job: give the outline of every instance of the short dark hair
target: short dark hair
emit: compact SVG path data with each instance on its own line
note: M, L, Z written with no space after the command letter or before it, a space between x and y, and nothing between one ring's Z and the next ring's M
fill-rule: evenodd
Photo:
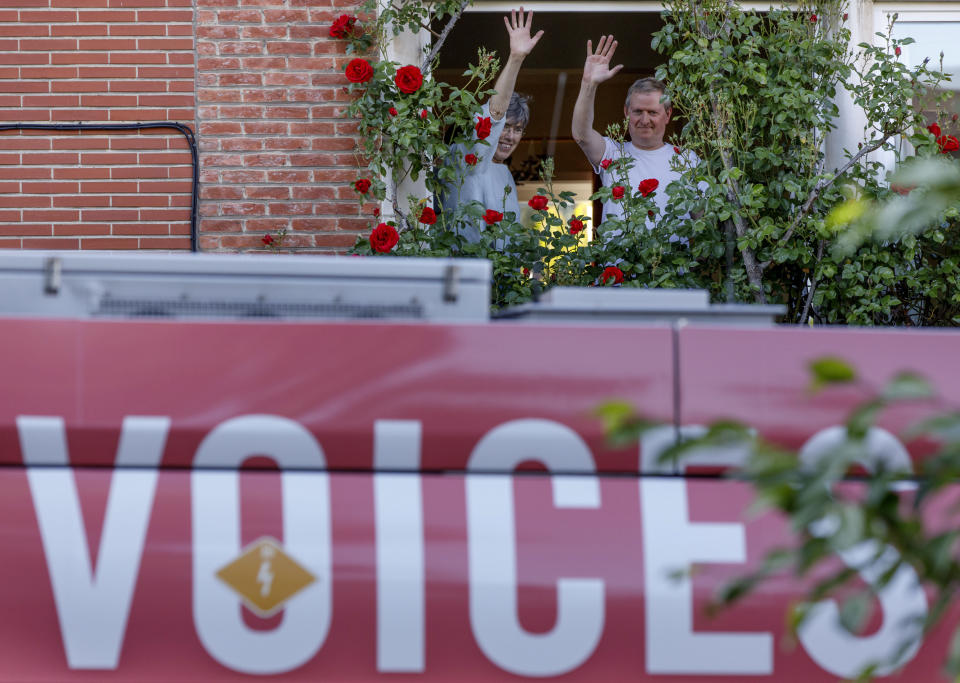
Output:
M533 101L530 96L514 92L511 96L505 116L507 120L512 120L518 122L525 128L530 121L530 113L529 102Z
M661 96L661 102L666 110L672 109L672 105L669 98L666 93L666 84L659 80L651 77L637 79L630 87L627 92L625 100L625 108L629 108L630 100L633 94L638 93L660 92Z

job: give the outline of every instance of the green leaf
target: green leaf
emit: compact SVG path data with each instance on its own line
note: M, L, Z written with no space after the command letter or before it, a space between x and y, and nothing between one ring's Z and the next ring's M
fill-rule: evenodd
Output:
M861 591L848 598L842 602L839 613L839 621L842 627L854 636L861 630L872 613L873 607L873 599L871 594L867 591Z
M850 383L856 381L857 375L853 367L841 358L829 356L825 356L812 361L808 366L813 377L811 385L812 390L818 389L825 385L832 384Z
M889 401L920 399L926 399L935 397L935 392L931 384L919 374L908 372L901 372L888 382L881 394L883 398Z

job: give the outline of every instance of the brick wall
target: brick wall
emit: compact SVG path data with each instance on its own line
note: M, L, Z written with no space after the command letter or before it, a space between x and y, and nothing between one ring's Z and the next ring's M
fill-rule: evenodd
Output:
M197 130L201 165L200 248L204 250L263 249L263 235L286 230L283 247L311 251L344 250L368 227L373 206L359 207L349 182L357 177L354 126L341 115L346 102L343 42L328 38L329 23L343 12L354 12L358 0L8 0L0 9L0 123L120 122L172 120ZM174 131L137 133L0 131L0 248L189 249L190 158L184 137Z
M194 89L193 12L190 0L8 0L0 10L0 123L119 123L139 121L171 120L194 123ZM0 135L0 248L189 249L190 157L184 137L174 131L139 133L3 131Z

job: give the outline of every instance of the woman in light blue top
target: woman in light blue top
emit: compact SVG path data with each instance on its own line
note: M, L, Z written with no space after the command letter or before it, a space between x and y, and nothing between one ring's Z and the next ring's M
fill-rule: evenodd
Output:
M527 98L514 93L517 75L525 58L538 43L543 34L542 30L531 36L532 11L525 14L522 6L519 11L511 11L511 16L504 19L510 42L510 55L494 85L495 92L483 107L479 119L490 117L491 127L486 140L489 144L476 143L470 150L464 150L459 144L451 150L453 163L463 169L460 187L450 187L442 199L444 210L453 211L458 204L473 201L480 202L484 207L505 214L509 212L519 215L515 181L504 162L518 146L530 117ZM460 231L467 242L476 243L481 238L478 227L472 223L463 226ZM469 153L476 157L476 163L470 166L464 160Z

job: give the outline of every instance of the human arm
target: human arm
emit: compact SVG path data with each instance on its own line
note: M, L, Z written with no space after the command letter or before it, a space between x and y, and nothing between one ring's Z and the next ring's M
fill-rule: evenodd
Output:
M593 128L595 101L598 86L611 78L622 69L623 64L610 68L610 62L618 43L612 36L602 36L594 53L591 40L587 44L587 56L584 67L580 90L576 101L572 118L572 132L574 139L587 157L592 166L596 168L602 160L605 147L604 137Z
M489 108L492 119L499 121L505 116L515 85L518 73L525 58L538 43L545 31L541 30L531 37L532 11L527 12L525 16L522 6L518 12L512 9L510 18L504 17L504 22L509 36L510 54L494 85L495 92L489 102Z

